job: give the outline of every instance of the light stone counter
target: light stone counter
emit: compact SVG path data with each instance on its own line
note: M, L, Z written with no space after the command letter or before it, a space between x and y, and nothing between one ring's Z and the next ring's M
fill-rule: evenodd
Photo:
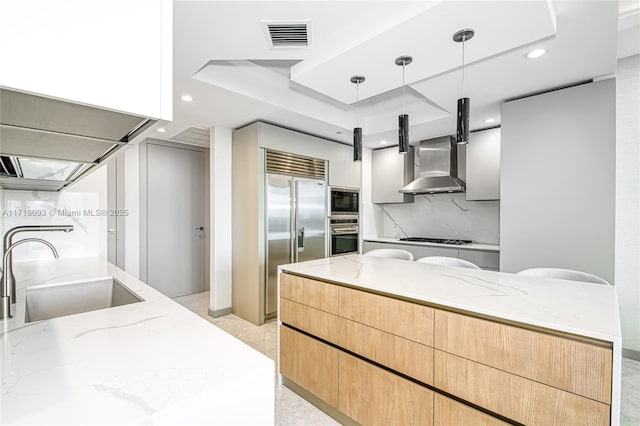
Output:
M17 263L14 269L18 284L17 300L12 319L0 323L2 393L0 399L0 424L135 424L154 425L177 424L274 424L274 365L273 361L189 311L135 278L101 259L86 258ZM106 276L114 276L145 301L134 304L25 324L25 286Z
M619 412L621 361L621 337L616 290L614 286L536 277L520 276L514 274L426 264L401 260L355 255L349 255L279 266L281 270L308 277L343 284L352 287L439 307L470 313L474 315L595 339L611 343L613 347L613 385L612 424L617 424Z

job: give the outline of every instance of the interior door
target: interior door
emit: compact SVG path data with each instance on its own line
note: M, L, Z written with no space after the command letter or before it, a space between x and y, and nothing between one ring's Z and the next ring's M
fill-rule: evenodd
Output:
M147 283L169 297L174 297L201 292L205 289L205 182L205 152L191 149L148 143L147 148Z
M266 181L267 231L267 270L265 298L265 316L277 312L277 265L292 263L291 251L292 247L291 221L292 217L291 205L292 201L292 177L274 174L268 174Z
M326 229L327 225L326 202L326 188L324 180L305 178L295 178L295 193L297 208L296 221L297 231L297 255L295 260L299 262L317 259L326 257Z

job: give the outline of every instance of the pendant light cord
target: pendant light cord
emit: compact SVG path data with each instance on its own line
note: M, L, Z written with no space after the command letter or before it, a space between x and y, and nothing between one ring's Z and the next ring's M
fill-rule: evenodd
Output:
M405 64L403 61L403 68L402 89L402 110L403 116L405 113Z
M462 98L464 98L464 93L465 73L465 48L466 36L463 36L462 41Z
M359 84L361 83L357 82L356 85L356 127L359 127Z

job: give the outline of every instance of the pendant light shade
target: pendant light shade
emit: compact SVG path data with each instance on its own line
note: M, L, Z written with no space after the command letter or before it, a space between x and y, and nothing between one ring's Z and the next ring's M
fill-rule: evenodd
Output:
M402 114L398 118L398 138L399 154L407 154L409 150L409 117L404 111L404 100L405 78L405 66L412 62L412 56L401 56L395 59L395 64L402 67L403 71L402 88Z
M460 98L457 102L457 144L467 144L469 140L469 112L470 102L469 98Z
M356 75L351 77L350 81L356 85L356 126L353 130L353 162L362 161L362 128L358 126L358 113L359 91L359 84L365 81L365 77L360 75Z
M398 126L399 136L399 153L404 154L408 153L409 149L409 118L407 114L402 114L398 116L399 122Z
M362 161L362 128L358 127L353 129L353 161Z
M465 59L465 42L471 39L475 33L473 29L465 29L458 31L453 35L453 39L455 42L462 43L462 97L457 102L457 135L456 140L457 144L467 144L469 141L469 123L470 99L464 96L464 81L465 73L464 75Z

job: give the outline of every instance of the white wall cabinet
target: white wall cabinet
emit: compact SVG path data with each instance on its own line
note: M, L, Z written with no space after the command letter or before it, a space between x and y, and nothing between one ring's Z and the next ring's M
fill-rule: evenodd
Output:
M362 162L353 162L353 147L336 143L332 143L329 149L329 186L357 188L361 188Z
M0 2L1 17L0 34L2 54L0 58L0 86L159 119L172 120L173 88L173 2L169 0L101 0L85 1L37 0L9 0Z
M500 198L500 128L495 128L471 133L470 138L470 142L466 147L466 198L468 201L473 200L496 200Z
M598 275L612 283L614 278L615 224L615 209L616 79L607 79L508 102L502 104L500 234L501 256L500 271L513 272L536 267L554 267L580 270Z
M414 177L414 166L413 161L415 148L411 147L409 153L403 155L398 153L397 147L374 150L372 154L371 199L372 203L413 203L415 197L410 194L403 194L399 192L401 188L412 181Z

